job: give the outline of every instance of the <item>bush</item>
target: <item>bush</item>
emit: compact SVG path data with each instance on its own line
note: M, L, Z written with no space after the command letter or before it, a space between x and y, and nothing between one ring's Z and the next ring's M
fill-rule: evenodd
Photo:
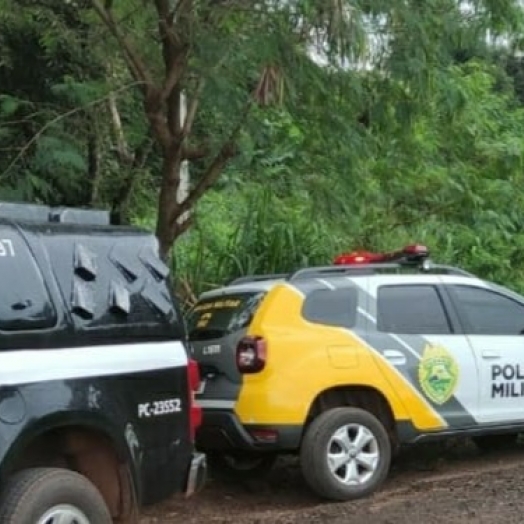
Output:
M173 273L176 277L178 290L187 302L191 302L200 292L223 284L242 275L288 272L307 265L328 264L342 245L342 238L335 228L316 214L310 198L299 193L287 198L278 197L269 189L254 185L232 192L211 192L200 202L195 215L195 225L189 233L178 240L173 256Z

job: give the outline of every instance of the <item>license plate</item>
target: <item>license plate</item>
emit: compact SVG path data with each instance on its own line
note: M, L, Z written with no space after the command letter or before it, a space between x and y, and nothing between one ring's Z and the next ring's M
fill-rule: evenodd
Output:
M206 380L202 380L197 390L196 389L196 394L199 395L203 394L205 390L206 384L207 383Z

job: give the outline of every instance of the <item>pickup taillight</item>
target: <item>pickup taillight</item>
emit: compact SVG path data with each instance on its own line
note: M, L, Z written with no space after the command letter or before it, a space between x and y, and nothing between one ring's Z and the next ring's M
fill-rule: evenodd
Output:
M188 391L190 406L189 420L190 424L190 432L191 440L194 441L196 433L196 431L202 422L202 408L195 402L195 394L198 390L200 386L200 375L198 363L194 359L189 359L187 367L188 383Z
M237 346L236 353L236 362L238 371L244 374L257 373L261 371L265 368L267 357L267 345L265 340L261 337L255 337L249 336L241 339Z

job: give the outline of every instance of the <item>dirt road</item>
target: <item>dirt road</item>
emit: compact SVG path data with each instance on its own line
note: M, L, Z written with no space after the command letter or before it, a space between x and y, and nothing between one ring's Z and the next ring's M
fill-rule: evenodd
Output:
M288 459L282 461L265 481L255 481L242 485L224 484L211 480L203 492L187 501L173 499L148 511L142 520L142 524L184 523L189 524L205 523L222 524L293 524L312 523L355 524L365 522L369 524L415 524L419 518L426 524L439 523L521 523L524 519L524 448L522 444L502 452L483 455L469 442L456 442L446 445L430 445L406 451L397 459L387 483L375 496L358 502L337 504L321 502L304 485L296 462Z

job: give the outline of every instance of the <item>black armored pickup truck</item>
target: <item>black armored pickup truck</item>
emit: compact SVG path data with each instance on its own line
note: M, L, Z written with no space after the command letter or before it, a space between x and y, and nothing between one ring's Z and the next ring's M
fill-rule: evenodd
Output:
M111 225L107 212L0 202L0 523L5 524L52 524L65 522L79 524L136 523L140 508L177 493L192 494L202 486L206 472L205 455L195 452L194 435L201 422L201 412L193 397L200 384L198 366L189 356L185 326L176 301L171 292L168 267L160 260L155 236L138 228Z

